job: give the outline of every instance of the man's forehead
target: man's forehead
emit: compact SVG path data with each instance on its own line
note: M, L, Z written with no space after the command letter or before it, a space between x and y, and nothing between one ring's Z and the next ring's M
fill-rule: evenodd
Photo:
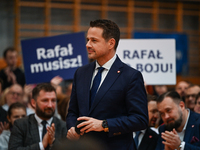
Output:
M39 96L51 95L55 95L56 97L56 95L55 91L48 91L42 90L39 92Z
M157 103L158 108L159 110L163 109L172 108L175 104L176 103L172 100L173 99L169 97L165 97L162 102Z

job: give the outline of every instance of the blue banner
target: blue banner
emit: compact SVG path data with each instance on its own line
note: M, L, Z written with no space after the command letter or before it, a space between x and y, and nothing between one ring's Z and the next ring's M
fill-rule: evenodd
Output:
M32 84L37 83L48 82L54 77L58 75L65 79L73 79L74 74L77 68L84 65L88 63L88 60L86 48L85 32L78 32L80 33L67 34L56 36L39 38L35 39L22 40L21 42L23 58L24 67L26 80L26 84Z
M179 74L186 74L188 71L188 39L186 34L175 33L171 34L156 33L148 32L134 32L133 35L134 39L175 39L176 43L176 73Z

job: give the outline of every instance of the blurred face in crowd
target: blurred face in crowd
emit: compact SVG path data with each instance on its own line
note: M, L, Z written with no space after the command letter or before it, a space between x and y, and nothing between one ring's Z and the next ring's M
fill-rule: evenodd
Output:
M196 103L194 109L195 112L200 114L200 97L198 97L198 100L197 98Z
M181 125L183 121L183 115L182 111L184 110L184 103L182 102L181 101L179 105L175 103L172 99L173 98L167 97L165 97L162 102L158 103L157 104L158 110L165 125L166 125L166 129L169 131L172 131L174 127L177 130Z
M192 86L194 87L190 87L186 90L185 103L186 107L192 110L194 110L196 95L200 92L200 88L197 86Z
M186 96L185 95L185 92L189 85L188 83L184 81L180 81L177 85L175 89L178 94L182 97Z
M16 67L17 63L17 52L15 51L8 51L6 55L5 60L8 66L12 67Z
M13 125L15 120L22 118L26 116L26 110L25 110L22 108L15 108L11 110L11 116L9 117L10 116L7 117L9 122Z
M157 107L157 105L156 101L151 101L149 102L148 103L148 108L149 122L149 127L155 127L156 122L159 116L157 115L159 115Z
M33 106L34 106L36 114L43 120L47 120L51 118L54 115L56 106L56 93L54 91L50 92L47 92L43 90L42 89L39 93L39 94L36 99L37 100L32 99L31 101Z
M22 102L23 90L21 86L17 84L15 84L11 86L6 96L6 100L8 105L9 106L14 103L17 102Z
M162 94L167 92L167 86L163 85L156 85L155 88L155 90L158 95L162 95Z

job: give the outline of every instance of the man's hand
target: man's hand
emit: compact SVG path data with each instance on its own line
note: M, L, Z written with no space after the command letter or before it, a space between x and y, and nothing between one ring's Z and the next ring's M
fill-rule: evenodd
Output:
M80 137L80 135L76 133L75 128L76 127L72 127L68 130L67 134L67 138L70 140L78 140Z
M103 131L103 129L102 124L103 120L100 120L89 117L80 117L76 120L85 120L85 121L81 123L76 127L78 128L83 127L83 128L79 131L82 133L85 132L83 133L87 133L91 131L99 131L97 132ZM84 127L82 126L86 126Z
M178 135L175 129L172 130L174 131L168 132L170 131L166 131L160 134L163 134L161 136L165 141L162 142L164 145L172 149L177 149L181 143L180 137Z
M44 136L42 142L42 143L45 149L48 145L49 145L53 144L53 142L55 139L55 125L53 122L50 128L50 126L47 127L47 132Z

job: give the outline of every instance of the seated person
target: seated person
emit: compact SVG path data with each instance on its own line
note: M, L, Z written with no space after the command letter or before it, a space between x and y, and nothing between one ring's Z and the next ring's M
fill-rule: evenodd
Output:
M50 149L52 145L61 139L66 137L67 134L66 123L63 121L54 116L56 105L56 93L55 88L50 84L46 83L43 83L39 84L33 89L31 102L35 109L35 114L32 114L22 119L18 120L15 121L10 138L9 143L9 150L19 150L23 149L30 150L44 150Z
M200 150L200 140L199 142L200 136L200 114L198 114L185 108L185 104L178 93L174 91L173 91L165 93L158 98L157 103L158 110L164 123L164 125L160 126L159 129L159 137L157 145L156 150L175 150L173 149L180 150Z
M197 95L200 91L200 87L197 85L191 85L186 89L185 94L186 92L185 97L185 102L186 108L188 108L193 111L194 111L195 101L195 99Z
M2 133L0 135L0 150L7 150L8 148L8 144L12 128L15 120L22 118L26 116L26 109L24 105L18 102L17 103L13 103L9 108L7 118L9 122L9 124L4 124L4 129Z
M151 127L155 127L156 121L157 123L158 115L159 115L158 112L156 98L156 96L148 95L147 94L148 104L148 109L149 121L148 128L144 130L138 131L137 130L136 135L134 139L135 141L136 146L138 150L154 150L156 146L158 138L158 134L153 130L152 131Z
M195 112L200 114L200 92L199 92L196 97L194 110Z
M23 89L21 85L17 84L13 84L8 90L8 91L5 95L5 99L6 103L1 107L6 111L8 111L10 105L14 103L19 102L23 104L23 98L22 100L23 94ZM27 114L28 115L32 114L33 113L35 112L33 111L29 108L26 108Z

